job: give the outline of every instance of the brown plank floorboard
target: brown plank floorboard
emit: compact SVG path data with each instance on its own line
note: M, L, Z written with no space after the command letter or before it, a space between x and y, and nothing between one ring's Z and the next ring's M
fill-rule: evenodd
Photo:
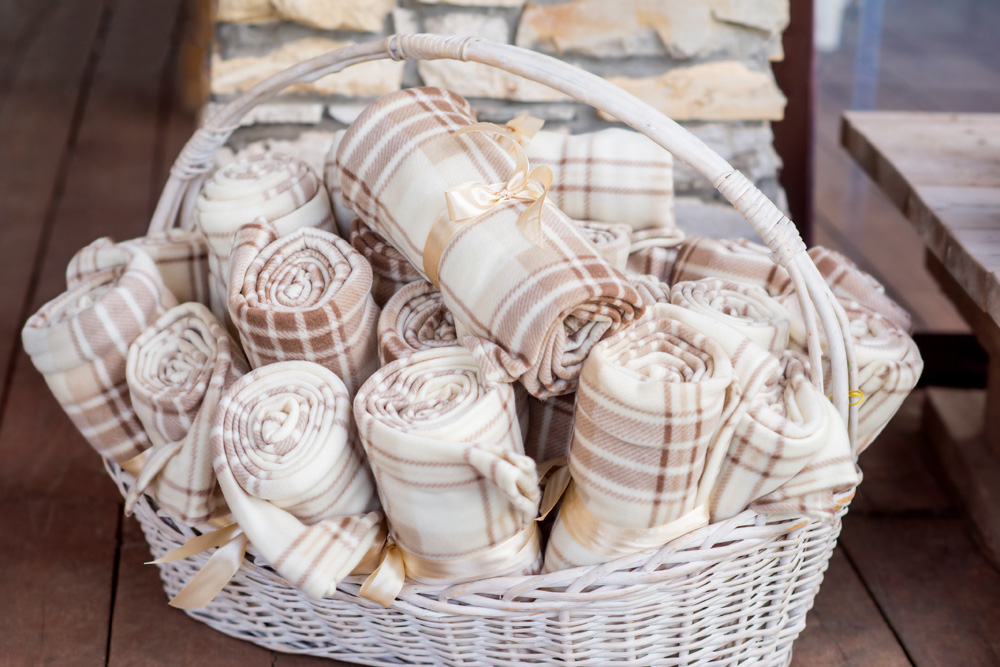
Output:
M847 520L841 540L862 578L915 664L924 667L985 667L1000 664L1000 573L989 564L971 541L968 527L962 519L940 518L880 518L856 516Z

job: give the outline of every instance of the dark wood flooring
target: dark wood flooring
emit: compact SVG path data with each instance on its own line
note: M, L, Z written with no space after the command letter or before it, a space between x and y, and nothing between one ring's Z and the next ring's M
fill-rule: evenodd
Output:
M19 346L19 330L27 316L63 289L63 268L74 251L98 236L141 236L170 163L193 128L191 117L176 111L174 71L185 28L184 0L5 0L0 3L0 247L5 251L0 267L0 525L0 665L305 665L314 659L277 654L222 636L168 607L154 567L142 565L149 555L136 523L122 517L121 501L96 456L72 427ZM1000 665L1000 575L974 544L962 513L935 475L936 466L920 427L923 396L917 392L862 461L866 478L853 505L822 591L795 652L795 666L882 665ZM821 192L833 205L823 214L832 217L852 186L842 177ZM920 255L906 256L908 245L891 258L905 265L918 265Z

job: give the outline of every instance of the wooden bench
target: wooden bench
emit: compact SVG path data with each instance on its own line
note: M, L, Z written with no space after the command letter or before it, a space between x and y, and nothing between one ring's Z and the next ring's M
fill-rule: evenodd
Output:
M929 391L925 424L945 471L963 500L993 561L1000 563L1000 114L915 113L911 112L848 112L843 117L841 139L848 152L913 224L925 243L925 263L947 296L953 301L990 357L986 391L935 388Z

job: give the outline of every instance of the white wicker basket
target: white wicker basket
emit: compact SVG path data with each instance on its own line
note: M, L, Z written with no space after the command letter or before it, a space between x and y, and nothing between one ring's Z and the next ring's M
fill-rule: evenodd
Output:
M367 665L425 664L476 665L566 664L571 665L788 665L794 639L801 633L838 535L848 496L834 521L771 521L751 511L701 529L660 548L601 565L542 575L498 578L448 587L408 584L388 609L358 596L363 576L348 577L334 596L315 602L285 583L272 569L251 554L235 577L209 606L187 613L219 631L279 651L336 658ZM850 338L845 335L846 318L807 254L794 225L742 175L692 135L644 103L607 82L555 59L515 47L476 39L425 35L400 35L347 48L310 60L268 79L223 108L189 140L173 168L149 229L156 232L185 220L202 181L213 167L215 155L246 112L295 82L314 80L357 63L384 58L469 60L491 65L548 85L608 113L639 130L710 179L755 228L793 278L802 311L810 322L810 353L817 369L820 352L817 324L825 329L833 371L832 396L853 437L856 409L849 406L848 392L856 386ZM135 510L155 559L182 544L197 533L174 524L144 497ZM167 595L175 595L207 561L208 553L159 566ZM113 463L108 469L123 495L133 479Z

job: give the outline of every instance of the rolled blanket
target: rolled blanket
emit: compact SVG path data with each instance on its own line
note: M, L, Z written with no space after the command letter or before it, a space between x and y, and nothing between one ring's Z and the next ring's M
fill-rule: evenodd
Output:
M382 367L360 390L354 403L359 432L373 470L393 539L402 553L407 577L427 583L455 583L495 576L536 572L540 564L535 521L540 495L534 461L524 455L514 407L513 388L508 384L486 384L472 356L460 346L421 351Z
M670 303L670 287L656 276L652 275L628 274L628 280L635 288L640 295L642 302L646 308L646 314L644 317L648 316L650 308L657 303Z
M555 176L549 194L557 207L574 219L626 224L636 230L652 227L674 227L673 161L671 154L640 133L622 128L612 128L591 133L574 135L542 131L523 141L527 155L533 164L548 166Z
M175 297L165 286L152 259L138 248L116 245L107 249L110 268L82 277L74 287L46 304L28 320L22 331L23 345L36 368L44 377L53 394L77 428L100 455L115 462L123 462L136 456L149 447L150 443L133 408L126 383L126 358L129 345L164 312L177 304Z
M598 254L614 267L621 271L625 270L629 254L631 228L623 224L612 224L577 220L576 223L583 232L584 237L592 243Z
M373 273L373 284L372 293L377 305L382 309L394 294L406 285L423 279L421 273L397 250L380 235L358 219L351 222L350 241L353 247L360 252L371 265Z
M530 393L541 398L573 391L582 363L594 344L634 320L643 310L637 293L619 272L598 255L570 219L554 206L540 204L543 173L529 169L517 143L507 142L506 151L490 132L468 131L475 118L467 102L451 92L419 87L388 95L371 104L350 127L339 147L337 161L345 200L366 224L371 225L438 286L455 319L460 341L472 350L488 381L520 379Z
M379 361L381 366L408 356L416 352L434 348L458 346L453 315L445 306L440 292L428 281L420 280L411 283L399 290L387 303L379 319L378 328Z
M221 321L226 318L230 253L236 232L241 226L261 218L272 224L279 237L301 227L332 228L333 222L328 194L311 168L301 160L279 153L264 153L240 157L216 171L205 184L196 201L195 218L197 227L205 238L209 248L209 267L212 278L211 303L213 311Z
M665 227L657 227L633 232L626 267L628 272L646 275L652 275L665 282L669 282L678 253L680 244L684 241L685 235L680 229Z
M236 236L231 262L229 310L252 367L257 368L276 361L293 360L312 361L333 371L343 381L352 397L360 386L378 367L376 330L379 312L371 296L372 274L370 266L348 242L329 232L305 227L279 238L269 224L250 224L240 229Z
M163 283L174 295L178 303L196 302L208 305L209 299L208 247L201 235L189 230L171 229L165 231L122 242L123 245L139 248L151 257L159 271ZM116 245L112 239L105 237L96 240L76 253L67 266L66 275L68 287L73 288L85 277L93 273L114 267L114 262L121 261L122 254L105 250Z
M763 287L771 295L779 295L787 285L789 280L787 272L772 261L769 250L766 246L743 239L726 239L718 240L701 237L688 237L680 247L670 279L670 284L707 278L719 278Z
M352 226L357 217L355 213L349 209L343 200L340 182L336 166L336 154L346 130L339 130L333 134L331 145L324 158L323 173L324 183L330 197L333 215L338 233L345 239L351 239Z
M752 506L764 512L774 512L784 509L778 498L786 501L799 496L799 514L829 517L837 510L832 494L853 488L859 481L845 424L832 404L809 380L808 361L804 356L790 351L782 354L782 365L766 384L750 401L746 412L736 428L721 471L711 495L711 521L724 520Z
M213 423L211 442L214 467L222 492L237 524L260 554L290 584L316 599L333 593L337 584L354 569L375 545L383 522L372 477L354 437L350 437L350 402L345 385L329 370L308 361L289 361L261 367L240 378L224 392Z
M573 434L573 428L576 393L572 393L541 400L532 397L528 397L528 426L525 441L525 454L531 457L539 464L568 455Z
M762 287L733 281L710 278L676 283L670 288L670 301L674 304L716 318L741 332L758 345L773 352L783 352L788 346L792 315L780 302L769 296Z
M578 391L569 463L572 480L547 546L544 569L549 572L577 566L598 564L660 545L709 523L708 502L733 431L751 399L779 365L775 357L730 327L708 317L674 306L658 303L642 321L595 346L584 367Z
M249 366L235 342L205 305L186 302L166 312L131 345L127 359L126 376L133 406L152 444L141 471L126 497L126 511L130 511L140 494L145 493L153 497L161 508L183 524L198 525L206 522L226 506L218 491L212 460L210 440L212 423L223 391L249 370Z

